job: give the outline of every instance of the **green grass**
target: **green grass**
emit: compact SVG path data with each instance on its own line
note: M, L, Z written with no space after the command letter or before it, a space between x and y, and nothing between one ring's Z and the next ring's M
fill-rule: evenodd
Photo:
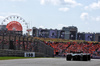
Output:
M30 57L0 57L0 60L5 60L16 59L23 59L32 58Z
M6 60L17 59L23 59L34 58L55 58L53 57L0 57L0 60Z

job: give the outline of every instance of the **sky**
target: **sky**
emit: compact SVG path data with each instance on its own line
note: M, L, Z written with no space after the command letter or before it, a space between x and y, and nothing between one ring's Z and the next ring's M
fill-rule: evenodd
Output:
M25 20L26 23L28 23L28 27L31 29L33 27L42 28L46 28L51 29L49 28L56 29L62 29L62 27L75 26L78 28L78 32L100 32L100 0L0 0L0 24L1 24L3 20L7 17L11 15L17 15L21 17Z

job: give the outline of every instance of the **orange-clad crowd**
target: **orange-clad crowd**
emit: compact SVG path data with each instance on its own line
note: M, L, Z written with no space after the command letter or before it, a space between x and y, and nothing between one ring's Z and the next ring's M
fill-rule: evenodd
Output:
M67 43L61 42L49 42L51 41L45 42L44 40L44 43L54 48L54 55L64 55L64 57L67 53L76 52L89 53L92 55L90 56L100 56L100 43L93 43L83 42L77 43L79 42L65 42Z

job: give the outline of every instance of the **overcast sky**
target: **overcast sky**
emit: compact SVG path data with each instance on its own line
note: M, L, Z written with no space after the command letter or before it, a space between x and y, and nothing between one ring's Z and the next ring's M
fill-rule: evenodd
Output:
M40 28L38 27L46 28L51 29L49 28L56 29L62 29L63 25L64 27L67 26L65 27L69 26L73 26L72 25L77 27L79 32L100 32L100 0L0 0L0 22L4 21L2 20L4 19L8 16L13 15L17 15L22 17L28 24L28 25L30 28L35 27Z

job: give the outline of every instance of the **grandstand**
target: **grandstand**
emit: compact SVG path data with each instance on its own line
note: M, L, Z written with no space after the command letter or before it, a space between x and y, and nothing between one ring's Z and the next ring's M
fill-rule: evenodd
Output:
M21 37L18 36L14 37L16 36L11 36L10 40L11 39L15 39L17 40L13 40L13 48L10 48L11 43L10 45L11 40L10 42L9 40L9 36L5 36L4 35L4 40L1 39L3 38L1 35L0 37L0 49L5 49L16 50L20 50L30 52L36 52L40 53L36 56L44 56L48 57L53 56L66 56L67 53L76 52L90 53L91 55L91 57L96 57L96 56L100 57L100 42L95 41L91 41L75 40L59 39L46 38L42 38L36 37L32 38L31 36L29 37L25 37L21 36Z
M91 55L91 57L96 57L96 56L100 57L100 42L92 41L84 41L80 40L82 41L78 40L71 40L61 39L57 39L43 38L38 38L36 37L34 38L42 41L47 45L49 45L49 46L54 48L54 55L57 56L66 56L67 53L76 52L90 53Z
M54 49L51 47L50 47L41 41L42 40L34 39L33 37L29 36L9 36L5 35L7 36L0 36L0 56L10 56L8 55L13 56L23 56L25 55L23 53L24 52L36 52L36 57L53 57ZM15 53L17 51L18 53L18 50L21 54L23 54L23 55L22 55L19 54L19 55ZM8 54L9 52L13 54ZM19 51L22 51L22 53L21 52ZM15 51L12 51L13 50Z
M64 27L60 30L54 29L45 29L39 28L39 29L35 27L32 28L32 36L34 37L47 38L57 38L66 39L70 39L74 40L77 39L77 35L76 37L77 33L77 27L73 26L68 26L70 27Z
M47 38L55 38L62 39L75 40L79 40L92 41L100 41L100 33L96 33L84 32L78 32L78 28L75 26L67 26L69 27L64 27L61 29L60 30L56 29L45 29L39 28L39 29L35 27L32 28L32 36L34 37Z

